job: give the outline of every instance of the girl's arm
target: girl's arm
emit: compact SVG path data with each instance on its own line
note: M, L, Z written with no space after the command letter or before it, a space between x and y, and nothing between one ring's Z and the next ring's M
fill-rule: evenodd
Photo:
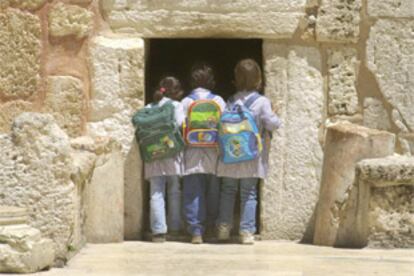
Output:
M269 131L273 131L281 126L281 121L277 115L272 111L271 103L269 99L265 98L264 99L262 107L261 114L260 118L262 122L265 129Z

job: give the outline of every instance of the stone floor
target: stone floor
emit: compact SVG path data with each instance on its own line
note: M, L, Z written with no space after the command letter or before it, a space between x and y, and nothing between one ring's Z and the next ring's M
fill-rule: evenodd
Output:
M232 244L214 244L192 245L187 243L171 242L160 244L155 244L147 242L125 242L120 244L88 245L62 269L52 269L51 271L34 274L40 276L85 275L223 275L344 275L414 275L414 250L379 250L373 249L351 250L321 247L284 242L261 241L252 246L247 246Z

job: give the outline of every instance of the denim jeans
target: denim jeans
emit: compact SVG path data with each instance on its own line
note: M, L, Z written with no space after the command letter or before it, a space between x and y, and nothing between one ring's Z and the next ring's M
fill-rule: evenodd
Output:
M245 178L237 179L224 177L222 179L222 183L220 199L220 208L219 217L217 223L232 226L233 222L234 205L236 198L238 187L240 187L240 198L241 196L240 205L240 223L239 232L245 232L256 233L256 217L257 195L257 185L260 179L256 178Z
M190 175L184 176L183 181L183 203L185 220L188 226L188 232L192 235L203 235L206 227L214 227L218 214L220 190L220 180L217 176L210 174L194 174Z
M168 229L172 231L179 231L181 228L181 197L179 177L177 176L158 176L150 178L150 216L151 230L153 234L166 234ZM166 184L168 183L167 191L168 197L168 227L167 229L166 213L165 202Z

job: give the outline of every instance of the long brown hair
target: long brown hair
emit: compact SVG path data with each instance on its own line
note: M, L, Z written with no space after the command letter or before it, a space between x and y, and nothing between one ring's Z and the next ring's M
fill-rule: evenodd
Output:
M169 76L165 77L160 81L158 86L153 95L153 100L154 102L158 102L165 96L178 101L182 98L183 94L183 90L180 81L176 78L172 76Z
M236 66L234 71L235 79L235 85L238 91L247 91L260 90L262 85L262 73L260 68L258 64L255 60L251 59L242 59Z

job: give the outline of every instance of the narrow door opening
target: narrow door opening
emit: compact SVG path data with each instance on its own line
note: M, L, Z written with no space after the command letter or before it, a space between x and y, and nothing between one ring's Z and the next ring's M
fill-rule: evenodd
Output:
M213 92L220 95L226 100L236 92L233 82L234 78L233 74L234 68L239 61L246 58L251 58L255 60L263 70L262 57L262 40L258 39L151 39L147 41L145 91L145 102L149 104L152 100L152 94L157 87L160 80L166 76L174 76L179 79L183 87L185 96L191 92L190 79L191 68L198 62L205 62L212 66L215 73L216 87ZM233 234L237 236L240 214L240 196L238 192L238 196L235 205L234 225ZM260 233L260 194L258 185L258 198L256 222L257 233ZM147 216L144 223L145 232L150 233L150 228L149 217ZM149 210L149 193L145 198L146 214Z

